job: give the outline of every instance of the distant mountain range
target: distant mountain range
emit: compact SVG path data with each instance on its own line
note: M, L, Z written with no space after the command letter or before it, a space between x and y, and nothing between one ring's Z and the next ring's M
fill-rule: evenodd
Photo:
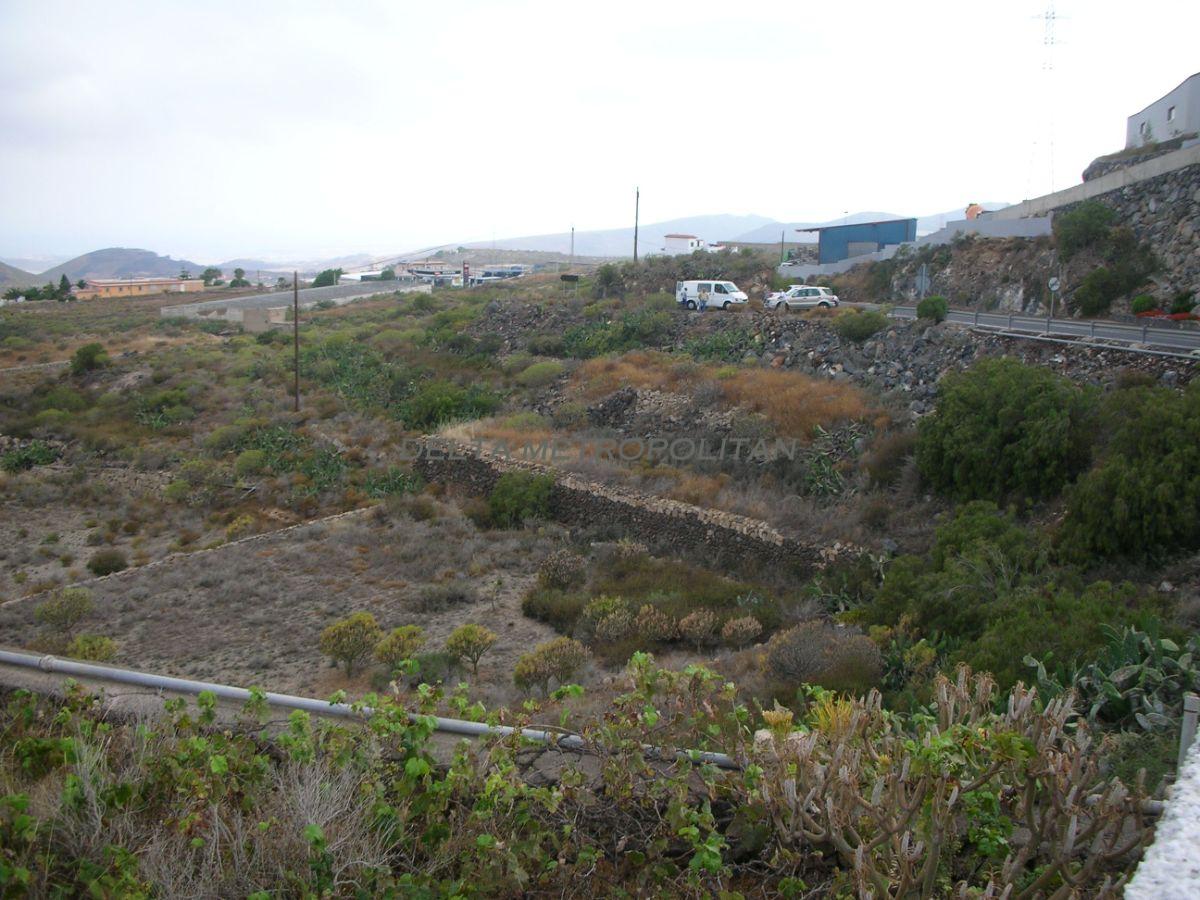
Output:
M796 231L802 229L904 218L908 217L886 212L863 211L834 220L784 223L761 216L706 215L642 224L639 228L639 252L652 254L664 246L666 233L681 233L695 235L711 243L727 241L750 243L778 243L782 231L788 243L816 242L817 235ZM579 256L632 256L633 227L575 232L574 252ZM498 249L547 251L567 253L572 245L569 231L465 244L471 248L494 247ZM936 231L950 221L964 218L964 209L916 217L918 234ZM1009 204L992 202L981 204L986 210L999 209Z
M906 217L884 212L864 211L826 222L781 222L757 215L704 215L643 224L639 228L639 252L651 255L663 248L667 233L693 234L709 242L777 243L782 232L788 243L815 242L817 235L796 230L801 229L893 219ZM108 248L80 255L37 274L0 261L0 286L26 286L58 281L64 273L71 282L91 278L175 277L182 269L197 277L207 266L192 261L163 256L146 249ZM389 256L356 254L321 260L270 261L257 258L235 258L215 265L228 276L239 266L253 278L256 272L275 275L296 270L308 275L326 268L360 269L385 260L426 257L440 250L463 246L475 249L569 253L571 246L570 231L464 244L447 244ZM629 257L633 249L633 227L575 232L574 253L581 257ZM962 209L918 217L917 232L924 235L964 216ZM981 204L987 210L1000 209L1008 204L992 202Z
M639 228L639 246L642 252L653 252L663 247L665 235L669 233L684 233L697 235L711 242L736 239L736 235L771 224L772 220L762 216L707 215L675 219L656 223L642 223ZM579 256L632 256L633 227L575 232L574 253ZM571 245L571 236L569 232L556 233L485 241L465 244L468 248L489 248L569 253Z

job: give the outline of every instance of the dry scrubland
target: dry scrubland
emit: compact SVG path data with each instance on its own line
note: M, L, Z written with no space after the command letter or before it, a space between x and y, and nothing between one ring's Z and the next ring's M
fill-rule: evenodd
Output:
M751 896L998 896L1111 896L1150 834L1139 804L1170 780L1183 691L1200 688L1200 485L1200 387L1174 391L1134 372L1087 385L1011 360L986 359L942 380L935 411L916 424L903 394L764 364L751 328L677 311L664 291L679 277L728 277L756 291L773 278L768 259L741 253L601 267L574 293L549 276L476 290L380 298L307 314L301 328L303 411L291 412L290 334L252 336L159 317L151 301L0 310L0 343L17 364L61 357L66 367L0 373L0 643L207 679L317 695L388 693L369 738L295 719L269 752L246 736L201 731L210 713L176 709L146 732L95 739L96 706L78 697L56 710L11 697L0 718L0 887L66 885L104 895L246 893L286 884L286 892L518 895L598 893ZM759 518L807 541L849 540L866 550L801 580L784 571L721 572L686 546L634 546L605 521L570 532L548 520L550 483L530 474L506 476L486 498L419 482L400 451L408 440L439 433L513 444L552 438L574 448L636 438L797 442L797 453L716 459L578 457L561 464L598 480ZM496 741L439 769L403 709L582 728L599 756L551 786L524 774L517 748ZM922 341L930 322L898 326L871 312L804 317L823 342ZM725 751L752 765L733 775L646 760L645 742ZM69 775L97 787L81 802Z
M433 647L440 646L456 626L470 620L492 628L502 638L483 663L477 681L491 706L510 700L511 671L518 655L554 634L551 630L520 615L520 598L533 580L549 540L527 532L479 531L453 508L433 506L434 517L419 522L398 507L393 515L382 508L184 557L167 565L129 571L90 584L95 609L85 621L87 630L115 637L121 661L140 668L198 679L243 685L255 684L309 696L326 696L343 687L359 695L373 689L370 670L353 680L330 668L318 649L319 634L330 622L361 610L372 612L385 628L420 623ZM0 607L0 643L18 647L38 632L31 601Z

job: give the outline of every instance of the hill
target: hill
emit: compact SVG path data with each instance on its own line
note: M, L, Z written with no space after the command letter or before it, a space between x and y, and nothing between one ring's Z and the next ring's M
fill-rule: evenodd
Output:
M9 287L23 287L39 283L39 278L28 272L0 261L0 286Z
M860 211L835 220L786 223L755 215L742 216L726 214L703 215L644 224L639 227L639 252L650 254L663 248L665 235L669 233L694 234L710 242L730 241L744 243L777 243L781 232L785 232L788 243L816 241L816 234L797 234L797 229L905 218L899 214L877 211ZM633 227L575 232L575 256L627 257L632 255ZM466 243L465 248L554 252L566 254L570 251L571 237L569 232L554 233ZM918 234L931 233L950 221L964 217L962 208L918 217ZM983 203L985 209L998 209L1008 205L1004 203ZM452 249L457 245L444 245L441 249Z
M367 254L360 253L326 259L286 260L267 260L259 258L237 258L213 264L224 272L229 273L239 267L250 273L261 271L274 274L298 271L303 274L310 274L329 268L338 268L349 269L369 266L377 258Z
M71 257L64 255L54 255L50 256L20 257L11 256L3 257L0 261L29 273L37 275L51 267L60 264Z
M694 234L710 241L733 239L739 234L771 222L768 218L754 215L744 216L723 214L688 217L654 223L642 223L639 228L639 248L641 252L655 252L663 246L665 234L676 232ZM580 256L606 256L610 257L631 256L633 244L633 227L575 232L575 255ZM571 237L569 232L564 232L477 242L466 244L467 248L487 248L570 253Z
M151 250L126 248L107 248L81 255L50 269L38 276L39 281L57 281L65 273L70 281L86 278L172 277L178 275L182 268L197 276L205 267L193 262L159 255Z

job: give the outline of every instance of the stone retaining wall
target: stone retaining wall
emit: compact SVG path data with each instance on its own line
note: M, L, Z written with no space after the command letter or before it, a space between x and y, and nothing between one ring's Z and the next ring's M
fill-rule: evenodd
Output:
M488 494L503 473L518 471L548 475L555 479L550 501L552 518L566 525L576 527L610 526L658 551L679 555L700 555L707 560L747 571L781 569L800 577L822 567L840 555L862 551L841 543L822 548L786 537L762 521L592 482L539 463L500 454L446 439L429 439L413 467L429 482L455 484L478 496Z
M1108 206L1116 212L1119 223L1127 225L1139 239L1145 241L1157 256L1162 266L1158 280L1165 282L1166 292L1191 291L1200 295L1200 163L1147 179L1091 198ZM1054 210L1057 216L1078 204L1070 204Z

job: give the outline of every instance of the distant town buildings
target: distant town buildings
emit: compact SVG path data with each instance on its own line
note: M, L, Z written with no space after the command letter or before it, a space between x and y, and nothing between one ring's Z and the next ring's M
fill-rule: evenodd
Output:
M1126 147L1130 148L1153 142L1163 141L1200 132L1200 73L1196 73L1185 80L1173 90L1128 119Z
M84 300L139 296L164 293L186 293L203 291L205 287L202 279L158 278L145 278L143 279L92 279L84 281L86 286L73 288L73 294L77 299Z

